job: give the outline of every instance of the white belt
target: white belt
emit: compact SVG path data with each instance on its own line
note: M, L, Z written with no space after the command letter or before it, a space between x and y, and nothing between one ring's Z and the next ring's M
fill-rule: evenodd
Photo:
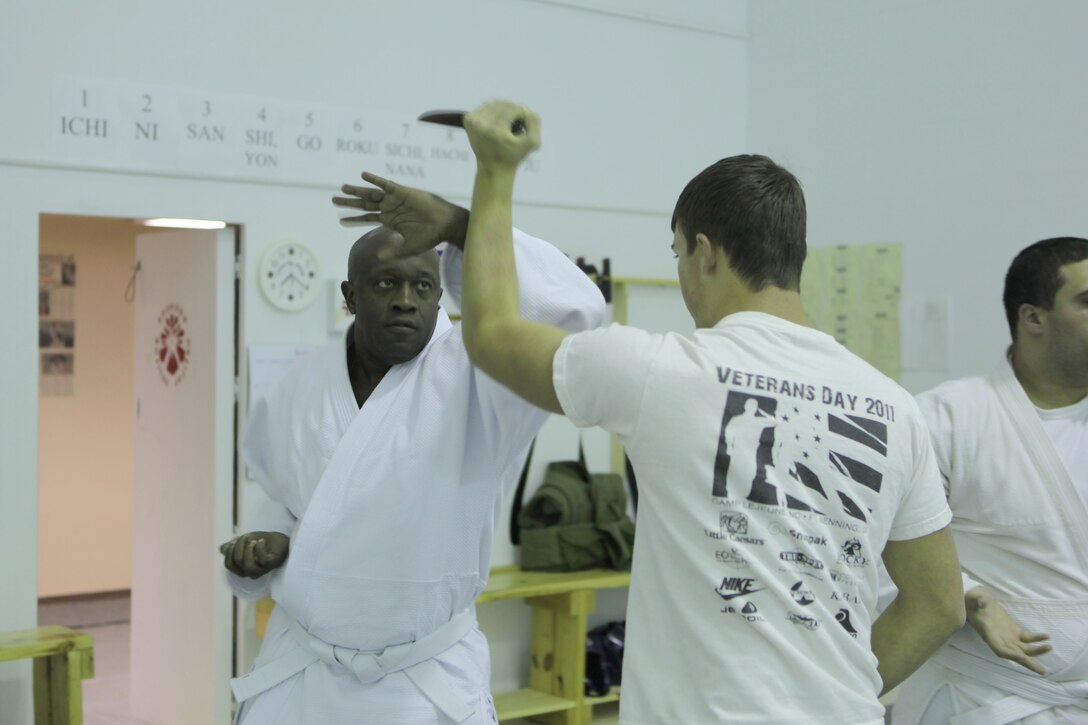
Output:
M945 647L933 656L934 661L959 673L985 682L1013 694L1008 697L952 717L949 725L1001 725L1019 720L1055 707L1077 707L1088 710L1088 681L1055 682L1041 677L1018 673L1003 666L950 647Z
M475 711L449 684L441 667L432 659L465 637L476 625L475 611L471 607L461 612L434 631L414 641L390 646L379 652L366 652L351 648L332 645L310 634L293 617L287 616L289 632L298 645L279 657L231 681L231 687L238 704L283 682L318 661L350 669L361 683L373 683L392 672L403 671L429 701L457 723L465 722Z

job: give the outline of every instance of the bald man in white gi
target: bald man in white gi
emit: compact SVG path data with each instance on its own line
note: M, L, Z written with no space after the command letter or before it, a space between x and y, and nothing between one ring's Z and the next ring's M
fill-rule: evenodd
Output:
M547 413L524 401L477 370L467 356L460 329L438 305L444 287L457 300L468 212L432 195L364 174L377 188L346 186L336 204L367 212L344 221L385 224L360 239L352 250L343 294L354 321L345 338L303 361L254 409L247 423L243 450L247 464L274 503L253 531L221 547L236 595L248 598L270 596L277 602L253 670L232 682L243 725L323 725L373 723L378 725L493 724L488 645L476 622L472 603L487 583L494 530L504 497ZM522 306L532 318L574 331L597 327L604 314L604 300L596 287L561 251L519 232L517 239ZM391 248L448 241L442 260L434 250L411 256L390 256Z
M1088 723L1088 379L1088 238L1065 237L1043 240L1025 248L1014 260L1005 278L1004 305L1013 341L1007 357L991 375L951 381L917 398L928 423L953 514L952 527L962 566L968 623L934 657L903 685L892 713L896 725L935 724L975 725Z

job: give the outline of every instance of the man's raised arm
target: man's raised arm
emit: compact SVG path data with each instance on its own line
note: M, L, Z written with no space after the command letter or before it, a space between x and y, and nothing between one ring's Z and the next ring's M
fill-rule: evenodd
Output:
M521 319L513 244L512 217L512 191L519 163L540 144L540 118L524 106L493 100L465 116L465 126L478 163L468 227L463 274L463 335L468 353L474 364L490 376L533 404L555 413L562 413L552 380L552 360L567 332L557 327Z

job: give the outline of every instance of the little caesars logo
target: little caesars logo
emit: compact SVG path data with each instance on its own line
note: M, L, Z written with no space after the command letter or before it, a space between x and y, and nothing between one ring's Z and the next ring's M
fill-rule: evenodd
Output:
M863 555L862 545L859 539L855 538L851 538L844 542L840 549L838 560L850 567L865 567L870 561Z
M711 538L755 545L765 545L763 539L748 536L749 520L747 514L724 511L720 514L719 526L721 531L715 532L709 529L704 530L705 535Z

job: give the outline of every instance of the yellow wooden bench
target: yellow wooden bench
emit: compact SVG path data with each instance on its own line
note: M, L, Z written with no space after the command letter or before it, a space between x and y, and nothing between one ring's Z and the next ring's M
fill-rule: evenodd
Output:
M592 570L577 572L553 573L523 571L515 566L493 568L487 587L477 599L477 604L503 600L522 599L532 608L532 632L529 688L494 695L499 720L530 718L547 725L587 725L592 721L592 706L618 700L619 695L616 687L603 697L587 697L584 692L586 627L588 615L595 610L597 590L624 587L630 583L630 573L610 570ZM262 637L273 607L271 599L257 602L257 634Z
M33 658L33 685L35 720L36 725L82 725L82 680L94 677L93 636L60 626L49 626L36 629L0 634L0 662Z

